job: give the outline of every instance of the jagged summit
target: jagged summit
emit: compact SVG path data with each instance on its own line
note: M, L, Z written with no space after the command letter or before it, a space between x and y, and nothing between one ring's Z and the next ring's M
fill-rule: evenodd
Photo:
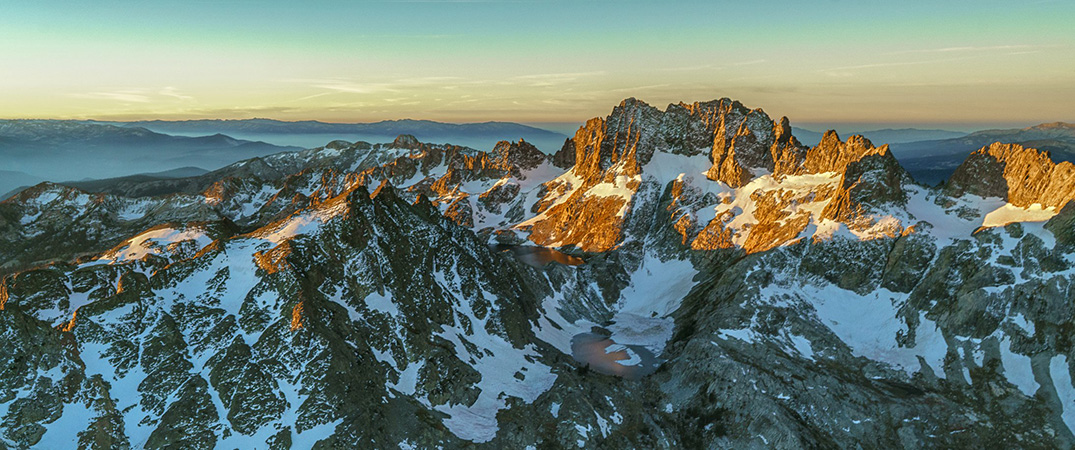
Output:
M534 168L548 160L548 156L531 144L521 139L517 142L501 141L495 145L490 154L497 166L508 169L515 170L514 174L517 176L523 171L527 171Z
M1018 207L1026 207L1037 204L1047 207L1061 207L1075 198L1075 166L1068 162L1054 163L1048 153L1016 144L1004 144L997 142L973 152L956 170L947 184L946 191L951 195L958 196L967 193L985 197L999 197Z
M883 211L883 205L906 202L902 186L913 182L885 146L877 147L862 136L851 136L845 143L831 130L817 146L808 149L793 136L788 118L774 122L762 109L750 109L731 99L669 105L664 112L634 98L623 101L605 118L590 119L553 159L562 163L572 161L565 155L574 146L574 164L566 175L546 183L546 196L536 206L537 217L520 224L535 242L544 245L576 245L590 251L603 251L630 239L630 235L649 233L642 228L651 226L645 218L659 213L654 209L665 187L672 183L678 212L672 214L682 241L697 249L745 245L757 251L792 240L813 220L838 220L863 229L872 227L875 221L863 218ZM737 223L731 216L710 217L710 210L720 210L718 197L758 196L758 192L744 188L764 178L781 184L787 177L807 177L828 187L810 195L809 202L827 202L832 194L836 200L814 219L802 215L790 225L730 231L723 223ZM772 205L789 206L787 195ZM779 213L764 220L783 221ZM577 226L580 222L600 225L588 228ZM848 178L844 175L853 164L855 169ZM752 232L756 238L744 240ZM766 234L778 228L776 235Z
M846 141L841 141L835 130L828 130L818 145L808 150L799 168L791 169L788 173L821 173L828 172L843 173L849 164L871 155L879 155L885 158L894 159L887 144L876 148L871 141L863 136L857 135L850 136Z

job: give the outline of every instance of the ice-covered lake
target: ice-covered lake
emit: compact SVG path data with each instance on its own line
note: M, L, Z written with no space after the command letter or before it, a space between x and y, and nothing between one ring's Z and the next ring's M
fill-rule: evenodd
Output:
M588 364L591 369L600 373L617 376L632 380L636 380L652 373L659 367L662 361L646 348L640 345L625 345L616 343L611 339L610 335L595 327L595 332L588 332L575 335L571 340L572 357L578 361Z

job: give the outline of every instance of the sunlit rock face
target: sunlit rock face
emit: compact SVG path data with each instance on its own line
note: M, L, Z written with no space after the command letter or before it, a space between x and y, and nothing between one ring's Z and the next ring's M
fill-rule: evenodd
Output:
M602 118L591 119L555 155L545 155L524 141L504 140L489 150L431 144L406 136L384 144L332 142L323 147L250 160L192 179L113 186L107 195L45 184L0 203L0 332L10 344L0 347L0 445L15 448L909 448L1066 448L1075 443L1075 389L1071 375L1075 322L1075 212L1064 188L1071 165L1057 165L1035 150L996 145L973 153L945 189L916 185L885 146L831 132L810 149L792 137L790 123L727 99L657 108L630 98ZM169 195L135 195L164 188Z
M971 154L952 176L947 185L947 191L952 195L972 194L984 197L999 197L1018 207L1027 207L1036 203L1049 207L1061 207L1075 197L1075 166L1068 162L1054 163L1047 153L1015 144L994 143Z
M573 137L576 164L564 175L545 184L544 196L531 210L539 215L521 224L535 243L548 246L574 245L585 251L605 251L633 238L641 238L654 232L653 215L664 216L662 227L674 228L682 244L697 249L741 247L750 252L766 250L794 240L812 223L828 220L844 223L857 230L867 230L877 225L875 215L887 204L905 202L902 186L912 181L885 146L877 147L859 135L842 142L834 131L827 133L817 147L805 148L791 134L787 118L775 124L761 109L752 110L728 99L703 103L671 105L663 112L632 98L621 103L606 119L592 119ZM886 235L898 234L907 225L887 223Z

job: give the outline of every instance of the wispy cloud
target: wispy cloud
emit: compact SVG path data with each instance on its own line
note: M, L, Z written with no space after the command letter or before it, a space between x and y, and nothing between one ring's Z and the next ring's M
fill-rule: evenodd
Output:
M132 88L104 91L97 91L82 93L74 93L68 94L70 97L83 99L106 100L127 103L143 103L158 102L166 100L189 102L195 100L194 98L181 92L178 88L171 86L158 89L140 88Z
M930 64L945 63L974 59L972 56L963 56L965 57L948 58L925 60L879 63L862 64L820 69L818 72L834 77L842 78L854 76L858 70L881 68L894 67L913 66Z
M737 67L753 65L760 64L768 61L765 59L754 59L756 60L751 60L739 62L734 62L729 64L730 66Z
M391 84L383 83L367 83L338 80L335 80L311 85L311 87L329 90L337 92L357 94L366 94L384 92L397 92L397 89L393 88Z
M936 55L934 59L872 63L820 69L817 71L835 77L849 77L854 76L856 71L867 69L947 63L976 59L1001 57L1005 55L1018 55L1038 53L1050 48L1061 48L1065 46L1055 45L1035 45L1014 44L1010 45L982 46L957 46L926 49L907 50L888 53L890 55Z
M755 59L752 60L732 62L725 64L709 64L689 66L662 68L657 68L656 71L663 72L683 72L707 70L724 70L730 68L741 67L761 64L768 61L765 59Z
M686 66L678 67L658 68L655 70L662 72L679 72L696 71L710 69L721 69L724 67L720 67L714 64L703 64L705 65Z
M303 97L297 100L306 100L336 93L355 94L370 94L399 93L409 89L427 87L438 87L446 89L453 89L458 87L457 85L475 83L459 77L447 76L430 76L406 78L389 81L357 81L349 79L299 79L283 80L287 82L306 84L312 88L330 91L317 93Z
M648 90L657 89L672 86L669 84L658 84L654 85L650 85L629 87L625 88L612 89L607 92L617 93L626 92L634 92Z
M1036 49L1044 48L1044 46L1017 44L1012 45L982 46L958 46L924 49L903 50L889 53L893 55L900 54L917 54L940 53L975 52L1004 51Z
M103 113L96 111L86 116L101 120L144 120L148 119L177 120L195 118L237 118L270 117L288 114L300 114L311 110L291 107L265 106L249 106L251 107L182 109L163 113L156 109L137 110L109 113Z
M572 83L584 78L604 75L607 72L601 71L593 71L589 72L559 73L536 74L517 76L511 79L517 81L529 86L536 87L549 87Z
M147 103L151 101L151 97L141 91L133 90L124 90L120 91L78 93L68 94L72 97L85 99L108 100L130 103Z
M158 92L159 95L169 97L175 98L179 100L186 101L191 101L195 99L188 95L183 94L176 88L171 86L167 86L162 89Z
M823 69L823 71L859 70L864 69L887 67L908 66L919 65L940 62L945 62L957 60L958 59L945 59L943 60L913 61L884 63L876 63L856 65L845 66Z

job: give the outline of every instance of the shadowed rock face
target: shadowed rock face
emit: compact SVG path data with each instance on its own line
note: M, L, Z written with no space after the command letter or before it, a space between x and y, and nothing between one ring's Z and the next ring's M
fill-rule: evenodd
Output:
M1075 246L1075 202L1068 202L1060 211L1057 215L1052 218L1046 223L1045 228L1051 231L1059 244L1067 246Z
M994 143L971 154L957 169L947 183L946 192L950 195L974 194L983 197L999 197L1016 206L1023 207L1038 203L1045 207L1060 207L1075 198L1075 166L1067 162L1056 164L1050 158L1048 153L1014 144Z
M531 144L523 140L517 142L501 141L496 144L490 155L493 159L493 163L501 169L511 171L517 178L523 172L534 168L546 161L548 157L538 149Z
M551 161L554 166L563 169L568 169L575 165L576 151L573 140L569 138L565 140L563 147L551 156Z

